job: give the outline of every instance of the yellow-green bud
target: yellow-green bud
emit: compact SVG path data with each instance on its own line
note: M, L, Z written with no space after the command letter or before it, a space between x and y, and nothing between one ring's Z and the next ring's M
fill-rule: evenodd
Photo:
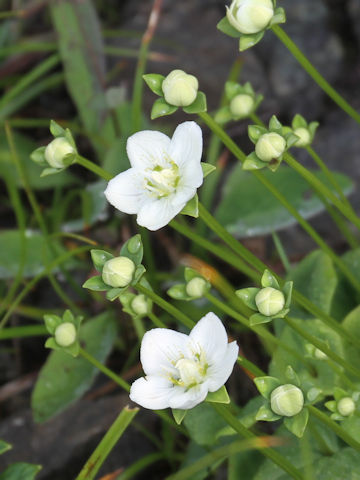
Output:
M102 278L105 283L110 286L115 287L124 287L130 284L133 278L135 270L135 266L134 262L127 257L122 256L116 257L109 260L105 263L102 272Z
M132 300L131 305L132 310L138 315L146 315L148 312L148 302L144 294L139 294Z
M274 413L282 416L291 417L300 413L303 407L304 403L304 397L302 391L297 387L291 384L285 384L274 389L271 394L270 398L271 408Z
M251 95L245 94L239 94L232 99L230 103L230 110L232 114L236 117L245 117L251 114L253 110L254 106L254 99Z
M345 417L350 416L355 410L355 404L354 400L350 397L345 397L341 399L340 399L338 403L337 404L337 409L340 414Z
M319 360L324 360L328 358L328 357L324 352L317 348L315 348L314 353L314 357Z
M273 4L272 0L233 0L229 8L227 6L227 19L232 26L241 33L248 34L258 33L267 27L274 14Z
M56 328L54 336L57 344L62 347L67 347L71 345L75 342L76 338L76 330L75 325L69 322L66 322L61 324Z
M267 287L260 290L255 297L255 302L258 309L260 313L266 316L271 316L275 315L281 311L284 307L285 303L285 299L284 295L281 291L271 287Z
M189 296L199 298L203 296L206 290L206 286L207 284L205 279L198 277L194 277L187 283L186 288L186 292Z
M298 136L299 138L295 143L294 145L298 147L303 147L309 145L311 142L311 136L309 130L303 127L300 127L294 130L294 134Z
M262 134L258 140L255 147L255 152L259 159L265 162L269 162L273 159L277 159L284 153L286 146L286 142L284 138L280 135L274 132Z
M64 166L63 160L66 155L72 153L76 153L74 148L65 137L57 137L52 141L48 144L44 152L45 158L49 165L54 168L63 168Z
M162 84L162 88L166 102L175 106L182 106L182 107L191 105L194 101L197 95L198 89L198 79L192 75L187 74L181 70L173 70L164 80Z

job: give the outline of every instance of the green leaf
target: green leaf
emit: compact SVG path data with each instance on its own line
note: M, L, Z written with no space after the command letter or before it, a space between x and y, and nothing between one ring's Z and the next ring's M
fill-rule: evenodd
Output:
M57 315L50 314L46 314L45 313L44 318L45 325L48 331L51 335L54 335L56 329L62 322L62 318Z
M184 284L176 284L178 285L174 285L167 290L167 295L177 300L189 300L189 296L186 292L186 285Z
M177 111L178 107L170 105L163 99L165 98L158 98L154 103L152 107L151 114L151 118L152 120L163 116L170 115Z
M272 321L273 317L270 316L270 317L264 315L260 313L258 313L251 315L249 319L250 323L250 326L254 326Z
M189 267L185 267L184 274L185 281L188 283L189 282L194 278L198 277L200 278L204 278L197 271Z
M137 266L141 264L143 257L143 246L141 236L140 234L136 234L128 240L125 243L122 247L120 251L120 256L125 256L132 260L135 264Z
M232 99L237 95L243 92L244 88L239 83L232 81L227 81L225 84L225 94L226 98L230 101Z
M90 387L99 370L82 357L74 358L61 351L51 352L41 370L32 394L32 407L35 422L44 422L63 410L82 396ZM83 348L100 362L104 362L111 350L116 337L116 324L114 315L106 312L86 322L81 329L80 340Z
M293 129L302 128L307 128L308 126L306 121L302 115L298 114L296 114L293 119L292 123L292 127Z
M189 410L172 409L172 413L176 423L179 425L181 424L186 415L188 411Z
M230 403L230 399L227 391L225 385L223 385L220 389L215 392L209 392L205 400L207 402L228 404Z
M122 288L113 288L107 291L106 296L106 297L109 301L113 301L117 299L120 295L128 289L128 287L124 287Z
M359 478L360 453L350 447L346 447L336 453L332 457L326 456L316 461L314 465L314 477L317 480L338 480L342 479L351 480L358 480Z
M280 287L277 280L276 279L269 270L265 269L262 276L261 281L261 282L262 287L271 287L275 289L280 289Z
M325 403L325 407L329 410L334 413L335 411L336 413L337 407L337 402L334 400L326 402Z
M55 121L51 119L50 122L50 130L51 134L55 137L61 137L65 136L65 129L62 127Z
M345 418L342 423L341 425L344 430L353 437L356 441L360 442L360 420L359 415L355 414L353 415Z
M262 135L267 133L267 129L264 127L256 125L249 125L248 128L248 133L250 140L255 144Z
M282 129L282 125L279 121L275 115L272 115L272 116L269 122L269 130L273 131L277 131Z
M257 311L257 306L255 302L255 298L257 294L260 290L260 288L253 287L249 287L249 288L240 289L235 292L235 293L245 304L247 306L251 309Z
M244 161L242 165L242 169L246 171L253 170L257 170L262 169L268 166L268 163L263 161L258 158L255 152L253 152L247 156Z
M206 95L202 92L198 91L195 101L190 105L186 107L183 107L184 112L185 112L189 114L195 114L208 111L207 110L207 106Z
M40 176L41 178L60 173L64 171L64 168L46 168L41 172Z
M13 136L17 154L21 162L28 181L33 189L38 190L52 189L57 186L65 185L70 186L79 182L69 171L63 171L59 174L45 179L40 177L43 166L29 160L29 158L36 150L36 144L29 138L13 130ZM7 174L13 178L17 186L22 187L22 182L17 169L13 161L4 132L0 132L0 176ZM41 149L46 147L39 147Z
M192 216L190 217L198 218L199 214L198 203L198 196L196 193L195 196L190 200L188 202L185 206L181 211L180 214L185 215Z
M110 289L111 287L103 282L101 275L97 275L92 277L85 282L81 287L86 288L93 291L106 291Z
M217 440L217 434L223 427L227 425L225 422L211 406L211 405L206 402L198 405L194 409L189 410L184 420L185 425L191 438L200 445L213 445Z
M252 47L258 43L263 37L265 32L261 31L262 32L254 33L256 34L241 35L239 42L239 51L241 52Z
M342 325L346 331L350 334L355 338L360 338L360 304L346 316L342 323ZM347 344L344 353L346 359L350 362L355 365L360 365L360 352L358 348L353 345Z
M254 378L254 382L257 388L261 395L267 399L271 398L270 397L271 392L276 388L281 385L281 382L275 377L268 376L264 376L262 377L258 377Z
M63 65L67 89L75 105L90 140L99 154L103 155L105 150L104 143L110 143L114 138L114 131L108 111L105 93L105 64L104 47L98 18L94 6L90 0L84 0L80 2L74 2L70 0L50 3L50 12L57 35L59 50Z
M22 462L18 462L8 466L4 472L0 474L0 480L34 480L38 472L42 469L41 465L30 464Z
M3 440L0 439L0 455L4 453L12 448L12 445L11 445Z
M27 278L35 276L43 271L45 264L51 262L57 257L67 252L58 242L52 239L52 245L55 251L53 254L50 250L49 246L41 234L31 231L26 231L25 244L25 263L23 272L23 276ZM5 230L0 233L0 279L10 279L15 277L19 269L22 248L21 245L21 236L18 230ZM78 265L78 261L71 260L63 264L68 268L72 268Z
M112 254L104 250L92 249L91 251L91 255L93 263L97 271L102 272L103 267L106 262L114 257Z
M44 153L46 148L47 147L43 146L36 149L31 153L30 158L37 164L42 167L46 166L47 164Z
M224 16L217 25L217 29L229 36L235 38L239 38L241 34L240 32L233 27L232 26L229 22L226 16Z
M202 162L201 161L201 165L203 173L203 177L205 178L214 171L216 170L216 168L215 166L208 163Z
M238 163L228 176L222 191L221 200L215 213L216 219L232 234L237 238L264 235L293 225L297 222L292 216L268 190L250 173L242 170L242 166ZM284 166L274 175L266 169L261 174L272 183L297 211L301 212L303 218L308 219L324 210L324 206L317 196L312 193L306 181L290 168ZM353 187L352 181L344 175L335 173L335 177L345 194L349 194ZM334 191L333 187L329 184L323 174L312 170L318 179L325 183L327 187ZM360 278L360 268L357 274Z
M159 96L163 96L162 85L163 82L165 78L163 75L157 74L146 74L142 76L144 80L148 86L155 94Z
M284 424L288 430L298 437L300 439L303 435L308 422L309 414L307 408L304 408L300 413L292 417L286 417L284 420Z
M257 421L270 421L268 422L276 421L282 418L282 417L276 414L270 409L268 405L262 405L258 411L255 417Z
M144 266L140 264L136 267L133 279L131 283L131 285L135 286L140 280L144 274L145 274L146 270Z

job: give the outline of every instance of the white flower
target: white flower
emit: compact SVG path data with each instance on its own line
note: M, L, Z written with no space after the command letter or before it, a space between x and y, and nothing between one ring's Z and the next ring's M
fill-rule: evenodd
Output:
M117 209L127 214L137 214L137 223L151 230L157 230L163 227L180 212L189 200L195 196L197 188L203 183L203 174L201 166L202 144L202 133L200 127L194 122L184 122L177 127L171 140L165 134L155 131L142 131L134 134L127 140L127 152L131 166L131 168L113 178L109 183L104 193L108 201Z
M228 343L228 337L222 322L214 313L210 312L200 320L188 335L168 329L159 328L148 331L143 337L140 354L142 366L146 376L135 381L131 386L130 395L131 400L146 408L155 410L168 408L179 409L190 409L205 400L208 392L214 392L221 388L230 376L238 355L238 347L236 342Z
M227 17L230 24L241 33L246 34L253 34L261 31L267 27L274 14L273 4L272 0L233 0L229 8L227 6Z

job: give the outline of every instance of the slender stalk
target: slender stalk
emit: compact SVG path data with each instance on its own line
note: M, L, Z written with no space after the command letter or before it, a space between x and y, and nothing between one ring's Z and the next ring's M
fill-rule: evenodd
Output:
M126 405L119 415L106 433L99 444L90 457L77 477L76 480L93 480L104 462L126 429L130 424L139 410L139 408L130 408Z
M76 159L76 163L91 171L100 177L107 181L111 180L113 177L113 175L107 172L99 166L98 165L83 157L77 154Z
M360 114L329 84L309 61L306 57L280 26L276 25L271 27L275 34L292 54L304 69L314 80L323 91L343 110L358 123L360 123Z
M149 318L153 323L156 327L161 328L167 328L165 324L165 323L162 322L153 312L149 312L148 315Z
M281 261L284 268L287 273L289 272L291 268L290 263L284 248L280 239L276 232L272 232L272 236L274 244Z
M159 452L155 452L144 456L142 458L135 462L116 478L116 480L129 480L133 478L136 474L140 472L147 467L161 460L167 459L166 458L165 454Z
M243 425L231 412L228 406L223 405L219 404L210 404L224 420L241 436L247 439L251 439L256 438L256 435L254 434L245 427ZM297 480L304 480L301 472L295 467L283 456L275 450L271 448L266 448L259 450L262 454L271 460L287 473L293 478Z
M323 423L336 433L340 438L350 446L359 452L360 452L360 443L356 440L344 429L334 421L327 415L315 407L313 406L308 406L309 413L313 416L317 418Z
M187 327L191 329L196 323L188 317L170 303L163 299L155 293L138 283L134 288L148 297L155 303L174 317Z
M32 325L30 326L25 326L13 327L0 330L0 340L19 338L48 335L46 327L42 325Z

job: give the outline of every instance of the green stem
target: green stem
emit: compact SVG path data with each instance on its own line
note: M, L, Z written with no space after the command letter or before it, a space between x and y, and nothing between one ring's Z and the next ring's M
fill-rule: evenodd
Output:
M46 328L42 325L33 325L29 326L12 327L0 330L0 340L29 337L47 335L48 333Z
M106 171L96 164L85 158L77 154L76 159L76 163L91 171L100 177L107 181L111 180L113 177L113 175Z
M170 303L163 299L155 293L138 283L134 288L145 295L164 310L166 311L175 318L181 323L190 329L195 325L195 322L188 317Z
M284 248L280 239L277 233L276 232L272 232L272 236L274 244L278 254L286 273L289 273L291 268L290 263Z
M153 312L149 312L148 315L149 318L153 323L156 327L161 328L167 328L167 327Z
M116 480L129 480L144 469L149 466L161 460L166 459L165 454L156 452L144 456L140 459L134 463L116 478Z
M139 408L130 409L127 405L121 412L104 436L99 444L90 457L77 477L76 480L93 480L102 465L118 441L132 421L139 410Z
M247 439L251 439L256 438L256 435L254 434L245 427L243 425L231 412L228 406L217 404L210 404L217 412L239 435ZM303 477L300 471L295 467L283 456L275 450L271 448L266 448L259 450L262 454L271 460L293 478L297 480L303 480Z
M326 425L332 430L344 441L350 446L359 452L360 452L360 443L353 438L350 434L334 421L327 415L315 407L313 406L308 406L309 413L313 416L317 418Z
M360 114L352 107L348 103L322 76L309 61L301 51L280 26L275 25L271 27L275 34L292 54L295 58L305 70L314 80L325 93L343 110L358 123L360 123Z

